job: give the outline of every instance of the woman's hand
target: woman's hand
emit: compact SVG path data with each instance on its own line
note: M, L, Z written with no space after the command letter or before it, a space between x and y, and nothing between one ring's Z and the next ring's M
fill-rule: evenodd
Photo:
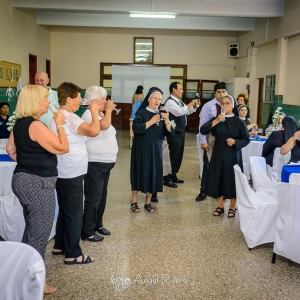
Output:
M228 138L226 141L228 146L233 146L235 144L235 140L231 138Z
M152 124L152 125L160 122L160 116L161 115L157 114L153 116L150 121Z
M54 117L54 121L57 127L58 126L63 125L66 118L64 114L63 114L61 110L60 111L59 109Z
M300 131L298 131L294 133L294 137L293 135L295 141L300 138Z
M217 120L219 121L217 122L223 122L221 120L225 119L225 116L223 114L219 114L216 119Z
M98 114L99 107L95 101L92 101L89 107L89 108L91 112L91 114L95 114L99 115Z
M111 113L114 109L116 106L112 100L108 100L106 104L105 110L106 112L110 112Z

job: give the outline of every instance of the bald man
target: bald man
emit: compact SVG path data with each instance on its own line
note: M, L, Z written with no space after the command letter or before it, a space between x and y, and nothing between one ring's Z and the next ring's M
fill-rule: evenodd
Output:
M53 104L57 107L59 107L57 92L51 89L50 86L47 86L49 82L49 78L47 73L43 71L40 71L36 73L35 78L35 84L38 85L43 86L43 87L48 89L49 90L49 94L48 98L51 102ZM53 115L49 108L48 113L43 114L40 118L40 122L41 120L49 129L50 122L53 117Z

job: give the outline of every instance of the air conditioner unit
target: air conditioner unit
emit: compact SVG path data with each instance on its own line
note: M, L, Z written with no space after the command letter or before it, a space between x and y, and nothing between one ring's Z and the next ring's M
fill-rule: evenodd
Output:
M228 57L231 58L239 57L239 43L232 43L228 44Z

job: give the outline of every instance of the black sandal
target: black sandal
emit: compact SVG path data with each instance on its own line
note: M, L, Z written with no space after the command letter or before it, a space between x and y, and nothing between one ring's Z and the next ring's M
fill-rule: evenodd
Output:
M65 251L64 250L58 251L53 251L52 249L52 255L64 255L65 253Z
M150 204L145 204L144 207L147 211L151 213L155 212L155 211L154 207Z
M92 263L94 260L93 261L89 255L85 257L87 258L85 259L84 260L85 256L82 254L82 260L83 261L79 262L77 260L79 257L73 259L73 261L70 261L64 260L64 263L68 265L79 264L85 264Z
M228 218L234 218L235 217L236 209L235 210L233 209L229 209L228 212Z
M140 209L136 201L135 203L131 203L131 210L136 213L139 213L140 211Z
M218 207L216 207L218 208L214 211L213 216L221 216L224 212L224 208Z

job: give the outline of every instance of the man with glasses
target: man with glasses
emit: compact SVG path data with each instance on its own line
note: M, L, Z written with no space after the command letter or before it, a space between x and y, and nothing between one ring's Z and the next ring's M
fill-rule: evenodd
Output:
M209 163L213 148L214 142L214 138L211 134L205 135L200 134L200 128L201 126L220 114L221 110L220 104L221 98L227 94L227 87L225 82L217 82L214 87L214 99L206 103L202 108L200 114L199 129L199 133L198 137L201 142L201 147L204 151L203 156L203 167L201 180L200 191L199 195L196 197L196 201L202 201L207 197L206 192L207 194L208 175Z
M199 104L199 99L194 99L187 105L183 103L180 99L183 93L183 89L182 85L178 82L172 82L169 88L170 96L166 100L164 105L166 110L169 111L169 118L172 124L176 125L175 130L175 134L171 137L167 137L167 141L169 146L170 157L172 173L164 177L164 185L173 188L177 188L176 183L184 183L184 181L177 178L177 174L180 168L182 161L184 150L185 134L187 122L187 118L186 116L196 111L197 107L196 105Z

